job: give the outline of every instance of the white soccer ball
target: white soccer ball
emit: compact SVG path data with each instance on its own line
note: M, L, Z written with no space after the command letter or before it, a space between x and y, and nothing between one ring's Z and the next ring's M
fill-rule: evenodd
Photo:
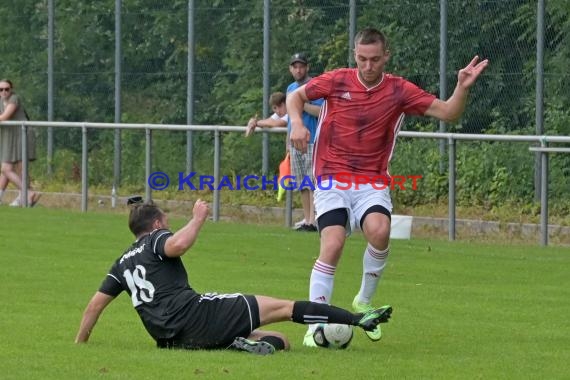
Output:
M319 324L316 328L313 334L313 337L316 344L321 347L337 349L344 349L348 347L353 337L353 327L349 325L339 324Z

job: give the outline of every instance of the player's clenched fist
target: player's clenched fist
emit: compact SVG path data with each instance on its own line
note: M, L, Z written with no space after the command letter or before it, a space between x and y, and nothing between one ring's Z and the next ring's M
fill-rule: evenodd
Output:
M208 203L200 199L198 199L195 203L193 209L193 217L198 220L204 222L208 216L209 212L209 208Z

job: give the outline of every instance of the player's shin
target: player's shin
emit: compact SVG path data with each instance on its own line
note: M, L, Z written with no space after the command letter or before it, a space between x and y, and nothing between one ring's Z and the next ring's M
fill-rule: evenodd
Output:
M297 323L304 324L331 323L354 325L356 325L362 314L354 314L344 309L325 304L306 301L295 301L293 308L292 321Z
M360 290L357 297L358 297L359 302L366 304L370 304L372 298L376 291L377 287L386 265L388 254L389 256L389 247L384 250L377 250L369 244L368 245L363 257L363 272Z
M334 278L336 267L325 263L319 260L317 260L314 265L310 279L309 300L320 303L330 303L332 295L334 283Z

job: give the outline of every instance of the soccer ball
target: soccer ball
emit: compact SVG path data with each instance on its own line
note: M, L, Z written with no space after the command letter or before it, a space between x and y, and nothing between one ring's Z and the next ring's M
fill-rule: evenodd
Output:
M337 349L344 349L348 347L353 337L353 329L351 325L337 324L319 324L316 328L313 334L313 337L316 344L321 347Z

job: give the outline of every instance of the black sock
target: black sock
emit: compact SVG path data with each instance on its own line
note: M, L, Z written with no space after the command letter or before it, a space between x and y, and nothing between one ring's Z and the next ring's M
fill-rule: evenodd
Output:
M263 337L258 340L260 341L264 341L271 344L275 349L276 350L284 350L285 346L284 342L280 337L268 335Z
M295 301L292 316L292 321L298 323L304 324L325 323L334 323L352 325L357 325L361 317L361 314L354 314L344 309L335 306L307 301Z

